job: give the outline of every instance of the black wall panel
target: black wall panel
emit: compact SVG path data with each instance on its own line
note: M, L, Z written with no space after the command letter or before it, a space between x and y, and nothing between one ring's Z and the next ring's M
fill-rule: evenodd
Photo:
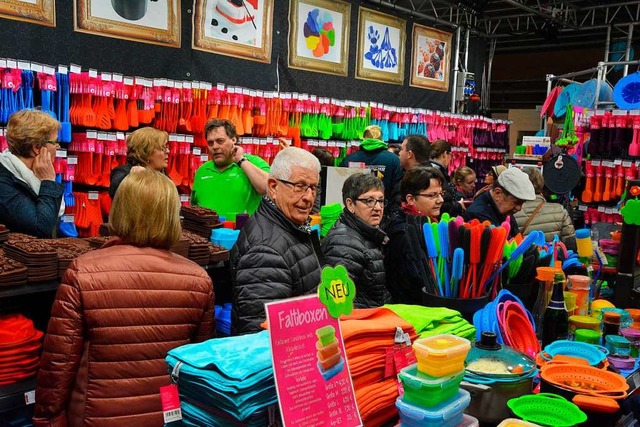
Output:
M411 22L407 22L407 43L405 63L405 82L402 86L355 79L357 41L358 7L362 5L371 8L370 4L352 0L349 51L349 77L341 77L287 68L288 42L288 0L275 0L274 14L272 60L270 65L191 49L192 15L192 3L188 0L182 0L181 12L182 26L181 45L179 49L73 32L73 0L58 0L56 4L57 28L52 28L0 18L0 56L45 63L53 65L75 63L87 68L148 77L163 77L181 80L197 80L222 83L262 90L276 90L278 86L278 66L280 91L304 92L341 99L383 102L391 105L420 107L448 111L451 103L450 94L410 87L408 83L411 60ZM480 80L486 49L485 43L481 40L472 40L469 51L469 71L476 72L476 81Z

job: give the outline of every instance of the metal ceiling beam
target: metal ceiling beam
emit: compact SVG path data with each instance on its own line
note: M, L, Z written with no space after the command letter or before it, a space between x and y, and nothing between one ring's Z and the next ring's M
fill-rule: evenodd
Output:
M552 22L557 20L550 15L539 10L535 9L523 4L516 0L501 0L508 4L512 5L528 12L539 16L552 21ZM571 28L578 29L578 27L565 21L560 21Z

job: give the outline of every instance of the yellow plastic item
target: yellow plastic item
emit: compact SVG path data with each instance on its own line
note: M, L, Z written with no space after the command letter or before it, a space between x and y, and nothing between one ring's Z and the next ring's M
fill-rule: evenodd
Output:
M454 374L464 370L464 362L471 346L470 341L463 338L448 334L443 334L417 340L413 343L413 348L415 352L418 363L418 370L423 373L435 377L439 377Z
M535 427L541 427L537 424L536 424L521 420L513 418L509 418L502 421L498 426L499 427L518 427L522 426Z
M601 299L597 299L592 302L591 307L592 312L591 312L590 316L598 318L600 316L602 308L614 308L615 306L610 302L606 300Z
M565 303L566 309L569 315L571 315L576 308L576 304L577 296L576 294L568 291L563 292Z

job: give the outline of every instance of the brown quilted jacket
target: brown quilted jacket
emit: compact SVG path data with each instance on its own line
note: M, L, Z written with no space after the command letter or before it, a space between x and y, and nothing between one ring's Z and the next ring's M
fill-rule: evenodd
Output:
M117 244L85 254L75 260L66 272L55 298L45 338L40 370L37 378L34 426L121 426L150 427L163 425L159 387L171 384L164 358L169 350L182 345L209 339L214 331L213 307L214 299L211 280L204 270L192 262L168 251Z

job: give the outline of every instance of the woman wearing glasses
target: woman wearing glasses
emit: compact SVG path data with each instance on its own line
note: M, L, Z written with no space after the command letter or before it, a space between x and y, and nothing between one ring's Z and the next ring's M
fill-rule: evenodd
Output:
M44 238L50 238L54 236L59 217L64 213L63 193L64 185L57 182L53 163L58 146L57 139L60 123L47 113L36 110L23 110L15 113L8 119L6 137L9 149L0 154L0 222L8 227L11 231L24 233Z
M356 293L354 304L355 308L365 308L378 307L391 301L391 297L386 287L382 248L388 241L386 233L379 228L386 202L384 195L384 185L380 179L369 173L358 173L347 178L343 185L342 192L343 202L345 206L341 215L322 243L322 247L326 260L330 265L343 264L347 269L356 287Z
M130 134L127 139L127 160L126 164L115 168L111 171L109 194L112 200L120 184L129 173L143 170L147 168L161 172L164 172L168 166L168 133L151 127L145 127L137 130Z
M422 299L422 289L428 281L435 280L426 268L426 256L421 241L423 241L422 224L428 221L438 221L440 217L440 211L443 204L443 187L444 177L437 169L430 167L416 166L405 172L401 184L401 208L391 219L386 231L389 237L389 241L385 249L385 256L384 260L388 289L391 294L394 303L405 304L414 304Z

